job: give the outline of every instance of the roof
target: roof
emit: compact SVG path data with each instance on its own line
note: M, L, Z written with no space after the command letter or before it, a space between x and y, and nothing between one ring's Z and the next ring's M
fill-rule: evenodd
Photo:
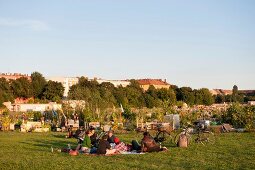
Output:
M137 80L140 85L171 85L167 83L166 80L164 81L160 79L140 79L138 80Z
M232 90L228 90L218 89L214 89L210 91L213 95L218 95L216 94L225 95L231 95L232 94Z

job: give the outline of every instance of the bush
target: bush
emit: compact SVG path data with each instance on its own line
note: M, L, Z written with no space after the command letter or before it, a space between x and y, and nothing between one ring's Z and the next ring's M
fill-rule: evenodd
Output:
M226 112L223 112L222 117L222 121L226 123L232 124L235 128L245 128L248 130L250 130L254 128L255 115L255 111L254 107L248 106L241 106L240 104L236 103L234 103L228 108Z

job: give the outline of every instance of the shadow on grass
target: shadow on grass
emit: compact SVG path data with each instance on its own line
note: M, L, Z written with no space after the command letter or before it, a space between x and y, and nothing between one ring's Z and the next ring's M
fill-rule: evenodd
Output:
M28 146L33 146L41 148L42 149L33 148L36 150L40 151L51 148L51 147L60 149L67 148L68 148L68 144L72 145L71 146L71 148L76 148L77 144L77 141L73 139L66 139L65 136L66 135L52 135L53 137L53 139L34 139L27 141L23 142L25 141L19 142ZM59 139L64 139L66 140L57 140Z

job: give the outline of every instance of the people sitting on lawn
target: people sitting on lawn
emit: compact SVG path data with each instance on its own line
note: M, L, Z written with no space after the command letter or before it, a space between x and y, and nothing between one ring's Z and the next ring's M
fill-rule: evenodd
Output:
M101 154L110 155L115 153L116 151L116 149L112 149L110 143L106 140L108 139L108 135L104 135L100 141L99 144L97 151L97 154Z

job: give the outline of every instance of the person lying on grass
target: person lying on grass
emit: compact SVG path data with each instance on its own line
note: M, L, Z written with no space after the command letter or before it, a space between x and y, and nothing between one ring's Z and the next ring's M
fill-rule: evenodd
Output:
M115 153L116 151L116 149L111 149L111 145L110 144L107 140L108 139L108 135L104 135L100 141L99 144L97 151L97 154L101 154L110 155Z
M123 142L120 141L119 138L115 137L114 142L115 143L114 150L115 148L117 152L126 152L131 151L132 146L128 145Z

